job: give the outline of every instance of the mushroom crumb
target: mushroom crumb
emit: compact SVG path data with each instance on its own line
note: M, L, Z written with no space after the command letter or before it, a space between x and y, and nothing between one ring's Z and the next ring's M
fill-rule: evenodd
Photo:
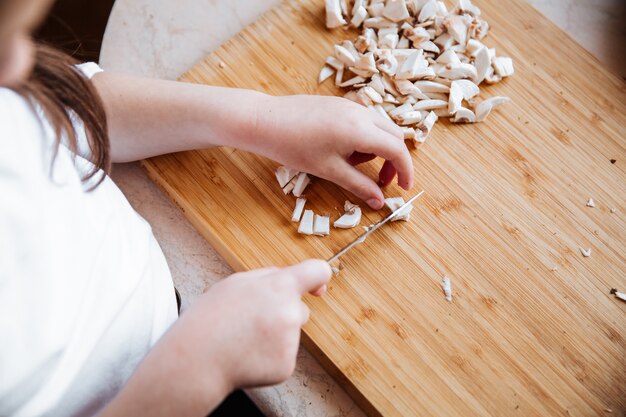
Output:
M589 198L586 204L587 208L588 207L594 208L596 206L594 200L591 198Z
M442 280L442 286L446 300L449 302L452 302L452 289L450 277L444 276Z
M614 295L618 298L624 301L626 301L626 294L618 291L614 288L612 288L609 293Z
M611 208L610 211L610 213L616 213L616 209L615 208Z
M348 90L344 96L392 120L403 129L405 139L415 144L424 143L436 121L441 117L449 118L453 123L476 123L484 121L492 110L510 100L506 97L493 97L482 101L478 100L481 83L494 84L515 73L511 57L497 56L495 48L489 48L482 42L489 30L489 24L480 18L480 9L467 0L459 0L456 6L449 12L442 1L430 0L411 1L403 0L357 0L351 3L344 0L326 0L326 26L330 29L341 27L359 29L359 35L354 40L346 40L334 46L334 54L326 59L318 80L320 83L334 76L335 85Z
M590 257L592 252L591 248L586 249L581 247L580 246L580 251L583 257Z
M220 61L218 65L219 65L219 68L223 69L227 66L226 65L223 61Z

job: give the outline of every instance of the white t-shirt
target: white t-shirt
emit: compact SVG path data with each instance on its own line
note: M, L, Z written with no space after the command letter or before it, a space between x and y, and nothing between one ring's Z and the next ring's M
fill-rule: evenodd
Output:
M86 192L80 178L91 163L80 157L73 158L69 150L61 145L53 165L54 133L45 118L24 99L9 89L0 88L0 416L84 416L94 414L119 391L143 357L177 317L175 295L168 266L147 222L138 215L108 176L94 191ZM95 73L93 64L80 69L88 76ZM85 138L84 128L78 124L82 142Z

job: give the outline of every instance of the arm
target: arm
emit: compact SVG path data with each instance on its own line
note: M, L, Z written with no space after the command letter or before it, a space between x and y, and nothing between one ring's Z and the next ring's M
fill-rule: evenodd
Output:
M108 119L113 162L122 162L135 160L172 152L216 146L228 146L256 153L297 169L334 182L358 196L377 209L383 206L383 195L377 184L352 166L379 156L386 160L379 177L381 184L386 185L398 174L398 184L408 190L412 185L413 169L411 157L404 144L402 132L395 124L364 107L343 98L320 96L295 96L275 97L252 91L140 78L104 72L95 76L93 81L103 100Z

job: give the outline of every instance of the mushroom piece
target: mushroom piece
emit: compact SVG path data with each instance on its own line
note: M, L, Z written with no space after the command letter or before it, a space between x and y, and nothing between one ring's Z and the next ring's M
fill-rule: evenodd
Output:
M466 78L473 79L477 78L477 69L473 65L461 62L456 64L447 64L437 71L437 75L443 78L454 80Z
M438 116L435 112L431 111L427 115L421 122L418 126L418 128L425 134L424 141L427 136L428 136L437 120L438 120Z
M404 126L402 128L404 140L414 140L416 136L416 130L413 128Z
M596 207L594 200L591 198L589 198L586 204L586 206L592 208Z
M476 116L471 110L464 107L460 107L456 112L451 120L454 123L475 123L476 121Z
M491 57L490 59L488 48L483 46L476 53L475 61L476 75L473 79L478 86L487 76L491 67Z
M275 174L281 188L285 188L286 185L297 177L300 171L284 166L280 166L276 169Z
M437 13L438 9L437 1L433 0L429 0L428 2L423 5L418 16L418 20L420 23L429 20L434 19Z
M351 201L345 201L344 207L345 213L338 219L334 222L333 226L336 228L345 228L343 229L352 228L358 226L361 220L362 212L359 206L350 202Z
M481 12L479 8L472 4L470 0L459 0L453 12L460 15L463 14L468 14L474 17L480 16Z
M347 49L343 46L339 45L334 45L335 54L336 58L340 61L346 66L351 67L356 65L356 59L353 53L352 53Z
M510 76L514 74L514 71L512 59L508 57L494 57L491 62L492 65L496 74L502 78Z
M448 102L443 100L435 100L425 99L427 100L422 100L415 104L413 107L414 110L431 110L436 109L445 108L448 106Z
M367 19L368 15L368 13L365 7L359 7L353 14L353 16L350 22L354 27L358 27Z
M421 92L413 83L407 80L400 80L396 79L395 82L396 89L404 96L411 96L417 99L425 100L429 98Z
M493 109L511 101L510 98L502 96L495 96L497 97L492 97L483 101L477 106L475 110L476 118L476 122L480 122L484 121Z
M344 69L344 64L336 58L332 56L330 56L326 58L325 64L335 69L336 70L340 70Z
M298 229L298 233L308 235L312 235L313 233L314 212L311 210L305 210L299 225Z
M363 83L367 80L364 77L360 76L356 76L346 81L339 84L339 87L347 87L355 85L356 84Z
M293 191L293 195L297 197L301 197L302 194L310 182L310 180L309 176L305 173L301 172L298 176L294 185Z
M453 116L461 107L463 99L463 92L461 88L457 82L453 81L451 85L450 90L448 106L448 113Z
M444 84L438 82L432 81L417 81L413 84L418 88L425 94L430 93L449 93L450 87Z
M473 82L469 80L461 79L463 80L456 80L452 82L455 84L461 89L463 96L464 100L468 101L479 94L480 90L478 86Z
M385 198L385 204L393 213L406 203L402 197L397 197L393 198ZM390 221L408 221L410 218L410 214L414 206L410 205L404 209L400 212L395 215Z
M407 19L410 17L405 0L387 0L386 4L383 10L383 16L388 19L394 22L399 22Z
M319 236L325 236L329 235L330 225L329 227L330 221L329 216L319 215L314 215L313 230L313 234Z
M299 222L302 216L306 201L306 198L298 198L296 199L296 203L292 216L291 221L294 222Z
M416 50L408 56L399 68L396 74L396 80L416 80L420 71L428 67L428 63L424 57L422 50Z
M591 248L586 249L582 247L579 247L579 249L583 257L590 257L592 253L592 252Z
M422 119L422 114L418 111L409 111L411 112L400 113L395 119L400 126L413 125L421 121Z
M442 280L442 288L444 292L445 297L448 302L452 302L452 289L451 282L450 278L444 275L443 279Z
M342 15L340 0L325 0L326 16L326 24L327 28L331 29L343 26L347 24L345 20Z
M318 82L320 84L333 75L336 71L335 69L326 65L322 67L322 68L319 75Z
M397 119L397 117L404 113L410 112L414 110L412 105L411 104L407 102L402 105L397 107L393 110L389 112L389 117L390 115L393 119Z
M458 44L462 45L466 45L467 38L468 28L463 17L458 15L447 15L443 20L441 25L451 36Z
M379 50L379 57L376 63L377 68L382 72L387 74L391 76L395 75L398 68L398 62L395 56L388 50Z
M379 29L383 28L396 27L396 23L389 20L383 17L369 17L363 23L364 28L370 28ZM371 6L369 11L371 16L375 16Z
M455 52L451 49L448 49L440 55L439 56L436 60L437 63L445 65L447 64L454 65L460 64L461 62L459 58Z

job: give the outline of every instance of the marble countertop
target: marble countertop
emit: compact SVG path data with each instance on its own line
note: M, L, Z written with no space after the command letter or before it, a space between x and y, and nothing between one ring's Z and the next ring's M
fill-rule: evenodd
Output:
M215 0L117 0L109 19L102 46L100 64L106 70L167 79L175 79L263 13L278 4L280 0L245 0L237 1ZM137 164L119 164L114 167L112 176L134 207L151 225L168 261L176 285L183 297L183 304L187 305L214 283L233 272L224 260L195 230L182 214L147 177ZM301 348L298 354L298 366L293 376L285 383L272 387L248 390L248 394L267 416L336 417L357 417L365 415L305 349ZM626 41L623 22L625 17L626 3L622 0L531 0L532 4L591 52L614 72L624 77L624 56Z

